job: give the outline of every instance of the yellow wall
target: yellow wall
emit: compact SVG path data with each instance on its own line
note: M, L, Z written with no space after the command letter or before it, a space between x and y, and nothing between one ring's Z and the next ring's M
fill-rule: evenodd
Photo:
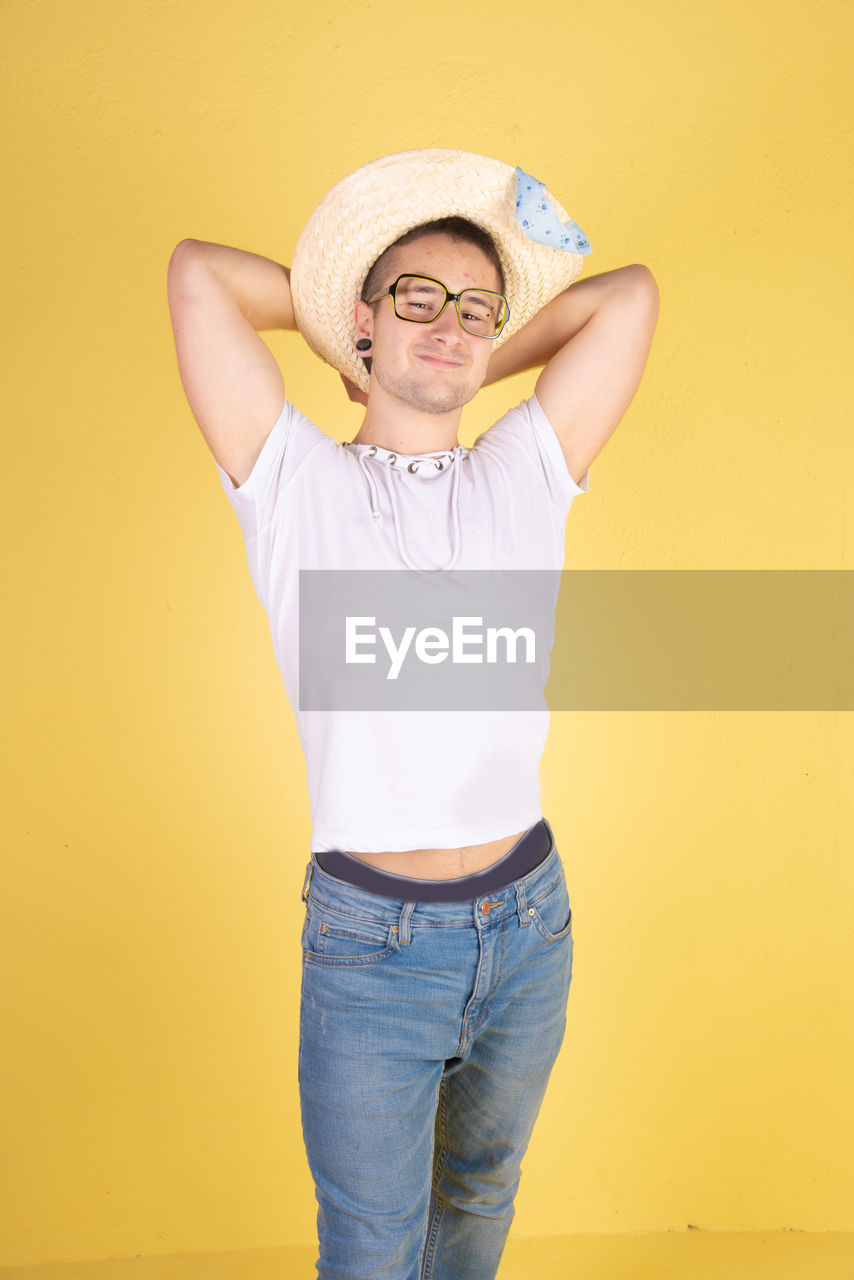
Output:
M310 843L303 761L236 523L180 389L166 304L165 273L172 246L186 235L236 245L288 262L304 219L335 180L378 154L419 146L459 146L518 163L547 183L594 243L587 274L641 260L661 286L661 324L639 394L569 517L566 564L587 568L852 569L850 4L607 0L585 5L320 0L297 11L281 0L7 1L0 8L3 72L4 519L6 568L5 899L0 945L5 1001L3 1263L263 1246L314 1239L315 1200L301 1140L296 1074L302 880ZM526 1163L513 1232L524 1235L675 1228L853 1230L852 728L850 714L556 714L544 763L544 801L567 868L577 940L568 1032ZM291 334L270 337L293 400L337 439L352 439L360 417L331 373ZM533 374L484 392L463 418L464 444L533 387Z

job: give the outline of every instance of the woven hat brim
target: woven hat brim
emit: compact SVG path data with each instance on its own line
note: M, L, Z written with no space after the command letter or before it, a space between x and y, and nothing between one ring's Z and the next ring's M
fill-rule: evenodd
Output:
M414 226L446 216L463 216L488 231L495 240L504 271L510 319L494 345L499 346L582 273L583 256L531 240L516 220L516 168L489 157L450 149L430 148L397 153L376 160L351 173L330 190L311 215L298 240L291 265L291 287L296 324L310 347L322 358L366 392L371 378L355 348L356 336L354 312L367 273L381 253ZM548 197L562 222L570 217L550 193Z

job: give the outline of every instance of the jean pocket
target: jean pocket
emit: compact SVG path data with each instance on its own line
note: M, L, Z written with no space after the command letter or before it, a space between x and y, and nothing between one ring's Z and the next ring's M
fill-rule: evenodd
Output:
M572 915L565 878L562 873L559 878L546 887L539 896L528 900L532 912L532 919L540 934L549 942L557 942L571 934Z
M314 900L309 895L302 935L302 949L305 960L323 964L355 965L376 963L394 954L398 947L398 925L392 921L384 921L340 910Z

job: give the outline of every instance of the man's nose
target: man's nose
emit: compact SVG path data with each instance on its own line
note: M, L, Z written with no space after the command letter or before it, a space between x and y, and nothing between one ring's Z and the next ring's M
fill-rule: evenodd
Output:
M440 316L435 320L431 322L431 330L438 335L455 339L459 339L464 331L460 323L455 304L449 299Z

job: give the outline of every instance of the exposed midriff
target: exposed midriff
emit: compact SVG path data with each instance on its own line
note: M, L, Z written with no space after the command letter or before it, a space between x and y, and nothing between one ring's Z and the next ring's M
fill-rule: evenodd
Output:
M433 880L452 879L474 874L484 870L503 857L524 834L524 830L495 840L475 845L457 848L426 849L374 852L368 853L347 851L350 855L380 870L395 874Z

